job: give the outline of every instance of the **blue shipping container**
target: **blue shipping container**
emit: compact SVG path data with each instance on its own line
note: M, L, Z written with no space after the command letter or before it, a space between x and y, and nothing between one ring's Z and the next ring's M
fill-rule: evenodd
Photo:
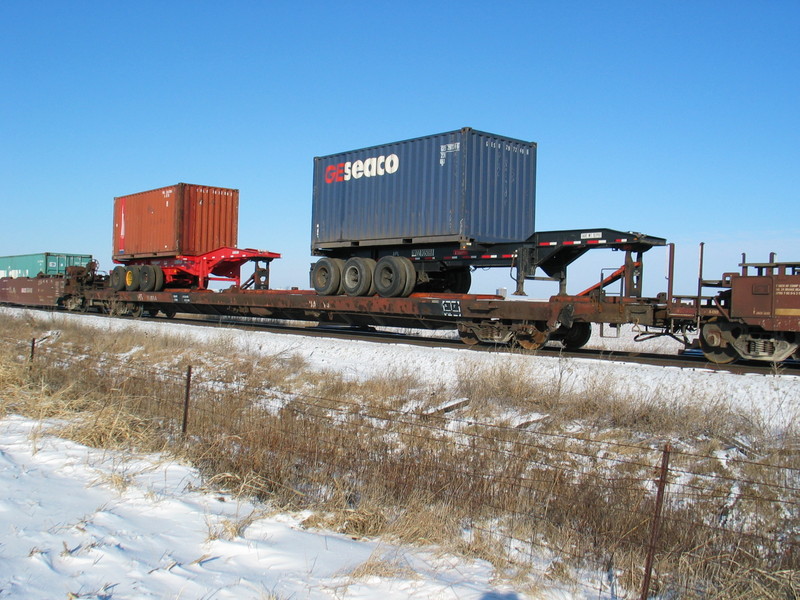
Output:
M380 246L398 244L424 244L451 242L503 243L524 241L534 233L536 162L536 144L464 128L460 130L322 157L315 158L312 215L312 250L350 246Z
M57 275L64 275L68 266L85 266L92 260L92 256L83 254L53 253L43 253L0 257L0 277L35 277L41 274L48 276Z

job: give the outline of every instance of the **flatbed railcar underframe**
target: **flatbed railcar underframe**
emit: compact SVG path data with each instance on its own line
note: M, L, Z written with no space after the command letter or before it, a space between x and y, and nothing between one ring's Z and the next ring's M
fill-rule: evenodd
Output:
M431 329L457 329L464 343L516 343L526 349L536 349L550 340L560 341L569 348L578 348L589 340L592 323L614 326L629 324L641 326L644 336L669 335L688 343L692 333L710 362L727 363L739 358L777 362L793 357L800 359L800 262L777 262L773 255L767 263L748 263L743 255L740 273L725 273L720 280L704 280L701 266L697 295L683 296L673 294L674 247L670 244L670 267L667 292L654 298L641 297L641 265L633 250L627 250L624 264L606 278L577 295L558 294L546 300L507 300L500 296L417 292L408 297L388 298L377 296L321 296L310 290L280 290L231 288L223 291L175 289L158 292L114 291L108 284L108 278L89 269L77 268L65 277L0 278L0 304L61 308L76 311L94 310L120 315L190 314L265 318L363 326L386 326ZM622 283L620 295L607 294L607 287L618 281ZM717 293L706 295L705 288L717 288Z
M170 316L179 312L188 314L266 318L361 326L386 326L428 329L458 329L463 340L468 344L481 342L504 343L515 341L525 348L532 349L540 346L550 339L561 340L570 346L579 347L588 341L590 323L654 325L652 300L619 297L581 296L555 296L545 301L511 301L492 295L416 294L406 298L320 296L309 290L280 291L272 290L231 290L220 292L180 290L157 292L120 292L110 293L106 290L89 290L84 293L85 304L81 309L94 308L118 314L163 313Z

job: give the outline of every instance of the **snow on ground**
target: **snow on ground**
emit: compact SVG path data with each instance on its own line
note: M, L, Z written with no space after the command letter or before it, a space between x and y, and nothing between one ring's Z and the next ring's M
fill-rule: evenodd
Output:
M202 481L193 469L155 455L133 456L90 448L46 434L40 424L14 415L0 420L0 586L0 598L193 599L439 598L496 600L521 598L510 587L492 585L493 569L487 562L456 559L420 549L411 549L302 528L302 515L270 514L265 507L202 489ZM355 569L370 561L388 565L389 575L350 576Z
M496 574L488 563L447 557L428 549L411 549L301 527L303 515L271 514L266 507L204 490L195 470L157 456L133 456L88 448L42 433L42 425L11 415L0 421L0 590L0 598L86 598L109 599L160 598L310 598L472 598L484 600L610 598L593 583L569 591L544 581L535 596L492 583ZM300 355L312 369L339 371L356 380L390 373L405 375L432 387L453 388L458 374L508 363L535 379L580 393L602 386L610 393L626 393L674 402L698 397L733 403L779 428L795 422L799 412L800 384L794 375L739 375L704 369L657 368L627 363L414 346L402 343L390 344L186 325L35 312L30 314L47 320L54 335L63 321L71 318L108 335L131 327L155 334L165 332L202 345L222 339L226 348L237 347L270 355ZM352 577L355 568L371 562L390 567L384 576ZM626 346L630 341L594 340L590 343L608 349ZM641 347L651 352L662 340Z
M577 394L592 393L601 388L611 394L660 402L712 402L741 409L762 420L765 425L779 429L800 421L800 377L776 373L770 375L740 374L702 368L657 367L630 363L500 352L476 352L466 348L428 348L403 343L391 344L236 329L139 321L57 313L46 316L56 331L62 319L79 319L79 322L109 333L134 328L154 334L165 333L206 344L223 339L227 346L237 347L269 355L297 355L305 359L310 369L335 371L355 380L392 375L409 377L434 390L453 389L460 375L499 365L514 366L509 372L519 372L544 385L559 385L561 390ZM643 352L678 352L682 345L667 337L639 343L632 341L635 333L627 329L620 338L601 338L595 325L594 336L586 347L610 350L637 349Z

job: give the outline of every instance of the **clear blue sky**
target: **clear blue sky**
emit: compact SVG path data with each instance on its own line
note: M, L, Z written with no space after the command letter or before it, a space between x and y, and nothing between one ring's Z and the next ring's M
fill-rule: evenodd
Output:
M467 126L539 143L537 229L544 230L602 226L659 235L679 244L688 288L693 286L697 243L708 241L707 277L735 269L742 251L761 261L773 249L785 260L800 258L800 2L429 2L39 2L8 0L0 3L0 255L47 251L90 252L110 269L112 197L182 182L240 188L240 245L282 252L285 258L274 265L273 284L307 286L313 157ZM651 257L648 290L663 290L664 253ZM617 255L606 254L583 267L594 280L597 266L617 265Z

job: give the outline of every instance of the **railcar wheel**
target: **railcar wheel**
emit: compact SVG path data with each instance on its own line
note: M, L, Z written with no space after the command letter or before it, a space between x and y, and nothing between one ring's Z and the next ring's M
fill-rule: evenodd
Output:
M517 330L515 333L514 339L519 346L526 350L535 350L544 346L550 338L549 334L546 330L540 329L536 326L532 325L523 330Z
M591 324L586 322L575 322L569 329L562 340L562 344L569 350L575 350L581 348L586 345L590 339L592 334Z
M462 342L468 346L472 346L477 345L480 341L473 329L463 325L459 323L458 328L459 336Z
M144 312L144 306L140 303L129 303L127 313L132 317L137 318L141 318Z
M161 310L167 319L173 319L177 313L176 309L169 307L171 308L161 309Z
M115 317L127 315L129 312L128 303L117 300L112 300L108 302L105 308L107 313L111 316L115 316Z
M376 261L368 258L352 257L346 261L343 268L342 275L342 286L345 293L349 296L370 296L375 293L374 276Z
M153 291L156 283L156 269L151 265L144 265L140 267L140 290L146 292Z
M379 295L383 297L398 297L409 294L413 289L416 278L416 274L412 264L408 259L396 256L385 256L378 261L375 269L374 282L375 288ZM411 277L412 271L414 275Z
M65 301L64 304L67 310L72 311L81 311L84 307L84 298L80 296L68 296Z
M344 261L340 259L336 259L327 257L323 257L312 266L311 279L312 286L318 295L338 295L342 293L342 273Z
M713 321L704 324L701 329L699 338L701 350L708 361L717 364L730 364L740 357L734 348L723 340L720 329L715 325Z
M126 285L126 271L124 267L120 266L116 266L112 271L109 278L111 287L115 291L121 291L125 289Z
M139 266L133 265L125 268L125 289L128 291L134 291L139 289L141 282L141 270Z

